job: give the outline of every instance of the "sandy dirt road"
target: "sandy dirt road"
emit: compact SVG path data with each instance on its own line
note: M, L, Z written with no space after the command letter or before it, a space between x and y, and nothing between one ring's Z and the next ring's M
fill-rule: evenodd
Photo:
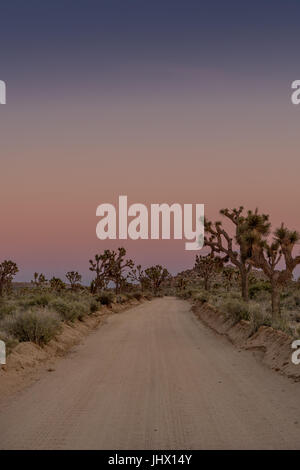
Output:
M42 374L39 381L0 406L0 448L7 449L246 449L300 449L300 384L279 375L260 364L250 352L237 350L225 338L218 336L198 321L189 310L189 303L172 298L163 298L146 303L120 314L112 315L104 325L89 336L84 342L65 358L57 361L55 371Z

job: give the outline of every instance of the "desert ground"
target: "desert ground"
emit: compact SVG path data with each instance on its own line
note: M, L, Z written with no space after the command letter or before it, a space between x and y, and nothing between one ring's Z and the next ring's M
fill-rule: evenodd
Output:
M57 360L53 371L42 373L38 381L1 403L0 410L1 436L0 449L300 449L300 413L299 400L300 384L278 374L261 364L251 352L240 350L202 324L192 313L188 302L170 297L164 297L136 306L125 312L109 316L105 324L91 334L65 357Z

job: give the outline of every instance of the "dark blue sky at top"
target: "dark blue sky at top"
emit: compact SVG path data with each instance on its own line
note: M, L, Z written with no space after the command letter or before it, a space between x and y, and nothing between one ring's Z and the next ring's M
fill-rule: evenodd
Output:
M230 0L206 1L180 0L57 0L46 1L36 0L10 0L1 2L0 31L0 72L3 77L13 71L17 71L19 77L42 69L46 72L60 65L71 73L79 69L89 74L108 64L125 63L132 61L162 61L179 65L200 66L243 67L248 68L279 63L293 71L297 70L300 30L300 2L296 0L266 0L252 1Z

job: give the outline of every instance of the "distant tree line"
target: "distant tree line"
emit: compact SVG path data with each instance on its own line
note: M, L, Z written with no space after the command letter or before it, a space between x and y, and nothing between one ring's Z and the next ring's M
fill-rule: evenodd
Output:
M152 266L143 270L139 264L136 268L132 259L126 259L126 248L120 247L117 251L111 250L106 250L102 253L94 255L94 258L89 260L89 270L94 273L94 278L91 283L90 290L93 295L109 288L111 283L113 283L116 295L133 286L137 286L143 291L146 289L152 290L154 294L158 293L164 281L171 277L167 269L159 265ZM56 276L48 280L44 274L35 272L31 283L33 287L40 289L47 288L53 291L60 292L68 287L73 291L81 288L82 276L76 271L70 271L65 274L68 284ZM17 274L19 270L15 262L5 260L0 265L0 297L11 291L13 278Z
M293 254L295 246L300 240L299 232L290 230L283 224L272 232L268 215L261 213L257 210L245 212L243 206L232 209L224 208L219 213L231 223L233 229L230 233L224 227L222 221L211 222L205 218L204 225L205 231L204 246L211 250L207 255L197 255L193 272L204 281L204 286L207 291L215 274L221 273L225 286L229 289L233 281L240 280L242 298L248 303L249 297L249 277L253 268L261 270L269 281L271 293L272 315L274 320L280 319L280 299L282 291L293 278L293 272L300 263L300 257ZM126 250L123 246L116 250L106 250L89 260L89 269L94 275L90 288L93 294L106 290L113 283L116 295L133 285L138 285L141 290L151 289L153 293L157 294L163 286L170 282L171 277L167 269L160 265L151 266L143 270L140 264L136 266L132 259L126 258ZM19 270L16 264L10 260L5 260L0 265L0 297L11 289L13 279ZM46 287L56 291L65 290L66 284L59 278L53 277L49 280L41 273L34 273L33 286L40 288ZM65 274L71 290L75 290L81 287L82 276L76 271L70 271ZM188 280L179 277L179 289L185 289Z

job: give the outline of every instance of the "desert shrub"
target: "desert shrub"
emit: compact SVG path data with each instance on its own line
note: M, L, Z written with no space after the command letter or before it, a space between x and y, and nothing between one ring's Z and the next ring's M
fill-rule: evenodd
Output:
M295 294L294 296L294 300L295 304L297 307L300 306L300 296L299 294Z
M116 296L116 302L120 304L123 304L127 302L128 298L128 296L126 295L120 294Z
M65 320L75 320L75 318L72 318L71 305L66 299L61 298L57 298L50 303L50 308L60 314L61 318Z
M241 296L241 292L239 291L231 291L228 293L225 292L220 295L223 295L225 298L225 296L229 299L242 300Z
M222 309L226 315L228 317L233 319L235 323L239 322L241 320L248 320L250 319L249 310L247 303L241 300L235 299L229 299L222 304Z
M177 295L179 298L188 299L191 295L190 290L179 290L178 292L177 290Z
M281 300L290 299L292 294L291 293L289 290L285 289L286 290L282 290L280 294L280 298Z
M84 316L90 312L90 304L83 300L75 300L61 298L57 298L49 304L50 308L59 313L61 317L64 321L68 321L73 322L78 319L81 320Z
M0 303L0 320L4 318L5 316L13 314L16 310L18 305L12 302L7 303L4 301Z
M229 291L214 291L214 290L209 293L210 297L209 298L209 302L221 311L224 310L224 305L228 302L240 302L242 301L240 292L233 291L227 292Z
M214 282L213 284L213 288L216 289L222 288L223 286L223 284L219 282Z
M182 298L184 299L188 299L192 298L192 297L200 292L201 292L201 290L194 288L190 288L183 291L179 291L177 295Z
M138 299L138 301L142 299L143 296L141 292L135 292L134 294L133 292L133 296L137 301Z
M187 289L184 294L184 298L189 299L187 298L191 298L194 294L198 292L199 291L197 291L194 289Z
M208 292L203 291L203 292L196 293L193 295L193 299L197 302L204 303L209 301L209 297L210 297Z
M271 316L267 314L267 313L264 308L263 305L257 304L250 304L248 308L249 315L251 327L252 327L252 334L256 332L261 326L271 326Z
M287 316L285 313L286 312L281 311L281 317L274 320L271 323L272 328L283 331L284 332L290 335L293 333L288 321Z
M127 293L126 295L125 293L126 300L133 300L135 298L133 294L131 293Z
M184 291L177 289L176 292L176 296L179 298L183 298L183 293Z
M297 323L300 323L300 312L298 311L296 312L294 312L290 315L291 319L292 320Z
M50 295L52 294L42 293L40 294L25 296L24 297L19 299L19 305L25 309L27 309L35 306L44 307L48 306L51 301L54 297Z
M290 296L289 298L283 299L285 300L281 302L281 305L286 309L292 311L297 309L297 304L296 306L294 296Z
M97 301L102 305L106 305L108 306L112 304L113 302L114 297L112 293L110 292L102 292L96 297L96 301Z
M45 345L60 331L60 320L57 314L52 311L44 309L40 309L38 310L29 310L25 312L20 312L9 317L1 326L5 332L12 336L21 342L31 341L40 345Z
M151 299L152 301L153 297L152 293L148 292L145 292L144 295L145 298L150 301Z
M176 288L170 287L168 287L164 289L164 295L167 296L172 296L172 297L177 295Z
M71 303L71 311L73 315L73 318L80 320L82 320L90 311L90 304L87 305L87 303L78 301Z
M254 283L249 287L249 297L252 299L256 297L257 295L258 294L262 292L271 292L271 287L270 282L261 280Z
M95 301L91 301L90 306L90 313L94 313L99 310L99 304Z

